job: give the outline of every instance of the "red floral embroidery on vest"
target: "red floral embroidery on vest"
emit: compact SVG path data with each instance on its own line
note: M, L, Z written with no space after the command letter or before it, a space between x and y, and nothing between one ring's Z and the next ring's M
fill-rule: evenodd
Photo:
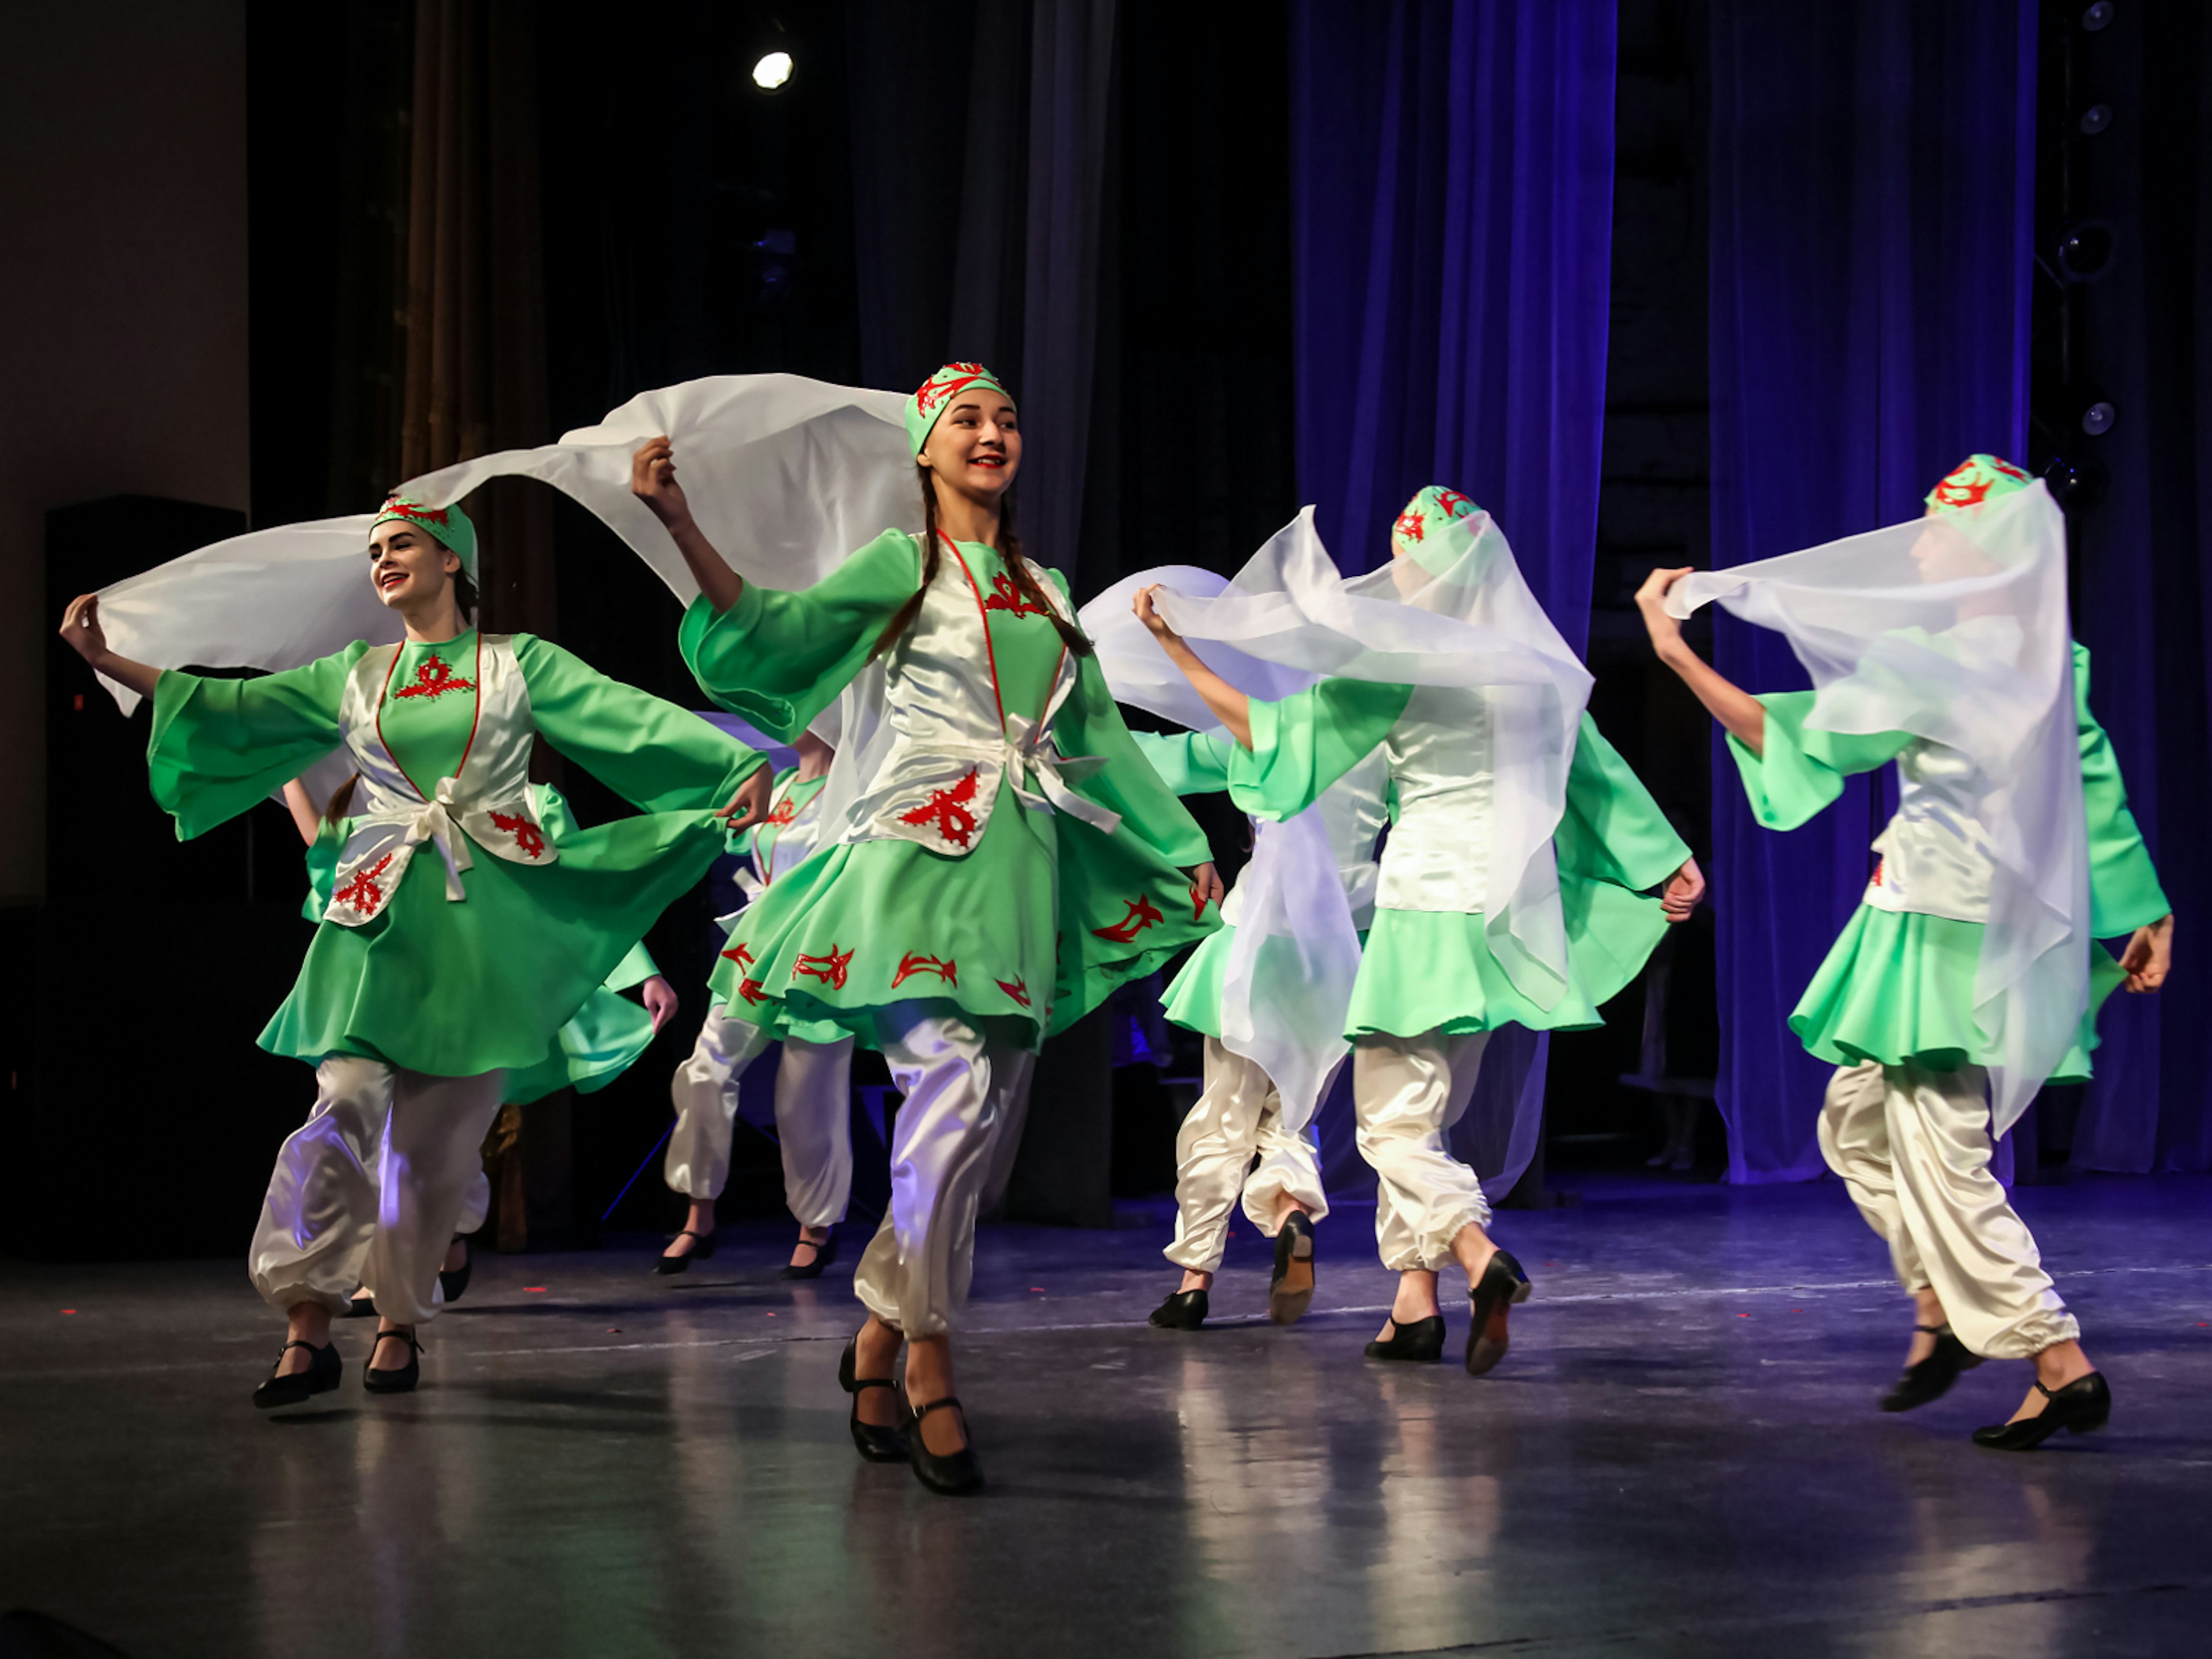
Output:
M802 954L796 958L793 970L793 979L804 974L826 982L834 988L842 989L846 987L848 970L854 951L850 949L840 953L833 941L826 953L812 955Z
M916 825L934 824L942 838L949 843L965 848L976 827L976 819L965 805L975 799L979 787L978 769L973 767L951 790L933 789L928 801L922 806L899 816L899 822Z
M772 825L787 826L794 821L799 809L796 802L787 795L767 816L764 822Z
M739 988L740 998L749 1005L756 1005L769 999L760 981L749 977L742 980Z
M385 890L374 878L382 875L393 861L394 854L387 854L372 866L357 872L350 882L334 894L337 902L349 906L365 915L374 915L386 898Z
M750 967L756 960L755 955L747 945L740 943L721 951L720 956L734 963L741 970Z
M919 973L935 973L945 984L957 987L956 961L918 953L905 953L890 985L894 990L911 975Z
M541 856L546 848L542 830L525 816L504 814L495 811L489 815L495 827L513 834L519 850L532 860Z
M1138 934L1152 925L1164 921L1164 914L1147 896L1140 896L1135 899L1125 901L1128 912L1121 921L1109 927L1091 930L1095 936L1123 944L1132 943Z
M1026 987L1025 978L1018 976L1014 981L995 981L999 988L1020 1006L1025 1008L1031 1006L1031 999Z
M453 675L451 666L434 653L416 668L415 684L404 686L392 694L395 699L418 697L435 698L451 691L473 691L477 689L473 682Z
M1884 873L1886 867L1886 860L1878 860L1870 880L1870 884L1878 887L1884 885Z
M993 577L991 583L992 594L983 600L981 607L986 612L996 610L1008 612L1017 618L1029 615L1050 616L1049 606L1041 602L1032 602L1020 589L1011 574L1002 571Z

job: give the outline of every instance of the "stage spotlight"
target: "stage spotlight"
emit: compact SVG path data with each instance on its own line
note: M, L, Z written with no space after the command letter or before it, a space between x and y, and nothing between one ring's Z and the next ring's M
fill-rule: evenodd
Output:
M2079 418L2080 429L2086 434L2094 437L2101 436L2110 430L2117 417L2116 407L2108 400L2096 397L2082 407Z
M2061 275L2068 281L2079 283L2093 282L2104 275L2110 266L2115 247L2114 234L2108 223L2095 220L2081 220L2063 230L2055 251L2055 262Z
M2078 130L2085 136L2094 136L2106 131L2112 121L2112 110L2109 104L2099 103L2090 106L2082 112L2078 120Z
M790 80L794 67L793 57L787 52L779 50L766 52L758 58L751 70L751 77L756 86L765 91L776 91Z
M2116 8L2112 0L2096 0L2081 13L2081 26L2085 32L2100 32L2114 21Z

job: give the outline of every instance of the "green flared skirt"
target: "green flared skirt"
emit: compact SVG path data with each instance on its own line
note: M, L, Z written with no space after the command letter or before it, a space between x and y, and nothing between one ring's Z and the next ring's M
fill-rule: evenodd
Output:
M469 1076L499 1068L522 1073L560 1061L560 1029L578 1014L665 908L696 883L722 850L722 823L707 812L639 815L562 838L556 863L532 868L478 851L462 878L467 896L458 903L446 898L443 865L434 847L421 848L383 913L359 928L320 923L292 992L258 1038L263 1048L314 1063L332 1054L360 1054L434 1076Z
M1079 820L1023 806L1010 794L999 804L974 850L957 858L899 839L838 845L818 853L777 880L742 913L709 984L735 1017L804 1036L816 1024L832 1024L874 1047L878 1010L919 1001L961 1016L1005 1045L1031 1049L1100 1004L1115 984L1146 975L1219 925L1214 908L1194 916L1188 878L1127 836L1104 836Z
M1984 925L1921 914L1895 912L1863 904L1828 954L1789 1019L1809 1054L1838 1066L1875 1061L1886 1065L1918 1064L1940 1071L1990 1060L1973 1020L1974 992ZM2097 1011L2125 977L2108 951L2094 944L2091 951L2091 1001L2071 1048L2049 1081L2079 1082L2089 1078Z

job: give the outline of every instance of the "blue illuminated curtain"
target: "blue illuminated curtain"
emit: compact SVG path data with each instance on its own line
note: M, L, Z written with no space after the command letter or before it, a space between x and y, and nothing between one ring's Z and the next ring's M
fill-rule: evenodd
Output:
M1298 485L1332 553L1346 572L1371 568L1387 556L1389 525L1408 497L1430 482L1458 487L1497 515L1536 595L1577 649L1587 640L1601 447L1613 198L1616 21L1613 0L1303 1L1291 13L1291 135ZM1481 1087L1541 1094L1546 1044L1516 1028L1492 1042ZM1325 1138L1345 1139L1338 1112L1324 1115ZM1352 1160L1329 1158L1333 1179Z
M1712 0L1711 329L1713 562L1717 568L1790 551L1916 516L1932 483L1971 451L2025 457L2036 16L2034 0L1839 0L1813 7ZM1820 1171L1814 1125L1829 1068L1806 1054L1785 1023L1792 1006L1857 903L1870 869L1869 842L1887 814L1885 779L1854 780L1841 801L1806 828L1784 835L1758 829L1748 815L1735 768L1716 735L1713 830L1722 1052L1719 1103L1729 1127L1731 1180L1804 1180ZM1716 621L1715 663L1732 680L1758 691L1803 688L1807 680L1779 636L1723 617Z

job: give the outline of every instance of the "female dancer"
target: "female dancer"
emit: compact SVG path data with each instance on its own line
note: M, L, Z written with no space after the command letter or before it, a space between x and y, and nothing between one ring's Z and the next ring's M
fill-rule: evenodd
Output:
M1704 891L1697 866L1647 793L1583 714L1569 757L1558 755L1563 696L1516 704L1505 692L1331 677L1280 701L1248 698L1207 667L1159 610L1149 587L1137 595L1136 613L1246 752L1232 758L1232 798L1249 811L1280 820L1301 811L1379 745L1387 761L1392 808L1376 910L1348 1013L1359 1151L1378 1174L1377 1246L1400 1280L1390 1317L1366 1352L1376 1359L1436 1361L1445 1339L1435 1281L1447 1261L1459 1264L1469 1283L1471 1323L1463 1361L1470 1376L1488 1372L1507 1352L1507 1310L1531 1291L1521 1265L1487 1237L1490 1206L1474 1172L1447 1151L1443 1134L1468 1103L1488 1033L1510 1022L1543 1030L1598 1025L1597 1006L1635 975L1668 922L1686 919ZM1577 670L1562 681L1586 697L1588 679L1528 594L1502 536L1464 495L1433 485L1419 492L1394 523L1388 576L1342 586L1370 602L1389 596L1504 629ZM1499 802L1533 775L1565 771L1560 805L1547 808L1547 842L1515 855L1540 877L1556 855L1557 889L1508 870ZM1499 960L1522 931L1563 939L1565 956L1540 975ZM1493 875L1504 876L1522 916L1486 917ZM1235 641L1255 656L1269 653L1266 635Z
M2087 1011L2046 1020L2064 1057L2015 1072L1996 1129L2002 1133L2045 1072L2056 1081L2086 1079L2097 1006L2117 982L2138 994L2159 989L2170 969L2172 916L2130 812L2111 745L2088 709L2088 653L2064 638L2063 533L2056 508L2016 466L1977 453L1929 493L1925 523L1705 577L1677 593L1688 569L1656 570L1637 596L1655 649L1725 728L1756 817L1769 829L1795 829L1840 794L1844 776L1898 763L1899 809L1874 846L1881 858L1856 914L1790 1018L1808 1052L1838 1065L1818 1125L1821 1150L1871 1227L1884 1237L1916 1315L1905 1370L1880 1402L1889 1412L1929 1404L1985 1358L2031 1358L2035 1381L2011 1421L1976 1430L1978 1444L2028 1450L2062 1428L2081 1433L2105 1425L2110 1389L2080 1347L2078 1326L2041 1266L2036 1244L1992 1173L1990 1073L2009 1057L1986 1017L1981 980L2011 919L2004 897L2021 818L2039 811L2026 796L2068 790L2065 763L2077 752L2081 801L2062 830L2078 852L2086 823L2087 902L2066 948L2044 948L2045 957L2089 957L2072 1006ZM1748 696L1699 658L1680 635L1688 604L1759 592L1768 568L1812 592L1826 579L1810 562L1826 551L1867 590L1899 581L1973 585L1935 629L1891 627L1870 638L1849 677L1813 692ZM1903 730L1845 732L1813 725L1819 699L1923 678L1936 690L1901 704L1948 702L2002 718L2035 645L2028 558L1990 550L2026 545L2039 531L2047 550L2055 759L2014 791L1979 754ZM2118 966L2088 939L2131 935ZM2059 850L2024 860L2059 872L2073 860ZM1999 747L2019 749L2021 721L2009 720ZM1784 614L1761 609L1756 620L1786 626ZM1832 659L1838 635L1832 620L1822 638ZM2025 574L1991 592L2007 566Z
M857 1448L871 1460L909 1459L922 1482L942 1493L975 1491L982 1480L955 1400L948 1330L971 1278L974 1221L1000 1127L1042 1040L1218 924L1205 907L1220 895L1202 832L1133 748L1057 579L1021 556L1006 501L1023 454L1013 400L980 365L955 363L933 374L907 404L907 430L923 495L924 534L887 531L812 588L774 592L741 580L698 530L663 438L637 451L632 486L666 526L702 589L682 626L684 653L708 696L772 734L793 733L850 686L823 851L781 878L740 916L715 986L768 1024L825 1019L881 1048L903 1093L891 1148L891 1206L854 1274L868 1318L841 1362ZM897 1432L890 1374L902 1340L915 1428L909 1442ZM861 706L881 707L881 726L868 731Z
M1209 1315L1211 1287L1225 1251L1229 1219L1240 1194L1246 1218L1275 1244L1268 1313L1275 1324L1293 1324L1310 1306L1315 1290L1314 1226L1328 1214L1317 1145L1310 1115L1336 1075L1333 1066L1321 1079L1299 1127L1287 1124L1282 1092L1262 1064L1224 1042L1223 985L1233 953L1245 883L1240 882L1223 904L1223 928L1200 945L1168 989L1164 1007L1170 1021L1203 1035L1203 1090L1177 1133L1175 1237L1163 1253L1183 1272L1178 1286L1149 1317L1161 1328L1199 1330ZM1376 875L1374 845L1387 821L1387 771L1379 752L1370 756L1322 794L1317 805L1358 936L1363 939L1371 923ZM1219 732L1132 735L1165 781L1180 795L1228 790L1235 741Z
M501 1112L519 1109L566 1087L586 1095L606 1087L631 1066L679 1006L679 1000L641 940L557 1035L553 1048L536 1066L507 1073ZM356 773L319 809L303 778L284 785L285 804L307 844L309 891L302 908L307 921L319 923L329 908L349 828L346 815L360 783ZM463 1295L473 1273L473 1251L470 1240L489 1214L490 1182L480 1167L437 1277L440 1302L449 1306ZM550 783L529 786L548 840L557 846L579 828L563 795ZM349 1318L374 1313L373 1292L366 1285L355 1291L344 1311ZM498 1140L504 1131L496 1122L485 1144ZM635 988L643 1007L620 994Z
M785 1028L774 1107L788 1207L799 1225L799 1237L782 1276L789 1279L814 1279L836 1258L834 1229L843 1218L851 1186L850 1073L853 1037L838 1025L817 1022L802 1030ZM692 1053L673 1076L672 1089L677 1116L664 1165L668 1187L690 1199L686 1225L653 1266L656 1274L672 1275L714 1254L715 1201L726 1182L741 1076L776 1034L767 1027L730 1015L725 997L715 994ZM805 730L796 739L799 765L775 778L769 816L750 832L751 894L756 896L811 854L819 839L819 804L835 750L815 732Z
M410 1389L418 1379L416 1326L434 1316L434 1288L509 1069L532 1066L665 905L704 873L726 832L712 809L754 822L766 805L763 759L687 712L599 676L566 653L530 635L481 635L464 617L474 602L474 530L459 507L428 509L395 496L371 525L367 575L382 603L403 617L406 638L396 646L356 644L307 665L248 680L206 678L125 659L107 647L94 595L71 601L60 632L95 670L155 702L149 758L154 794L188 838L246 810L307 763L343 744L362 775L362 796L334 891L293 992L261 1036L262 1046L318 1066L319 1104L279 1153L252 1257L256 1288L288 1317L288 1338L256 1403L288 1406L337 1386L343 1370L328 1326L357 1283L374 1286L381 1323L364 1381L378 1393ZM538 733L648 812L554 843L526 787L531 741ZM435 854L425 873L406 879L426 844Z

